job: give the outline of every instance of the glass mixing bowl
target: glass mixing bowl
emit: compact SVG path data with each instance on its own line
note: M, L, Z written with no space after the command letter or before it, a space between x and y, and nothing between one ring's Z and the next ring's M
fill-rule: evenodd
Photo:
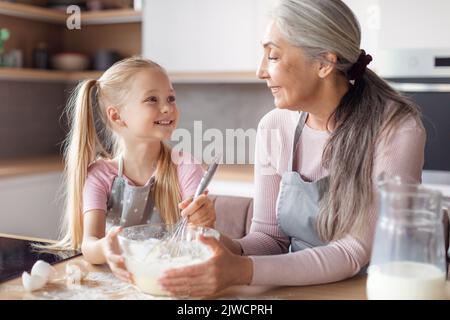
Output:
M118 238L127 269L133 276L135 284L142 292L153 295L160 296L167 296L168 292L162 289L158 284L158 280L166 270L191 265L202 263L209 259L212 255L210 248L199 240L199 235L215 237L218 241L220 237L219 231L209 228L192 226L188 225L182 234L177 237L176 244L172 241L166 242L168 237L173 230L174 226L165 224L147 224L135 226L126 227L119 233ZM175 244L177 250L172 250Z

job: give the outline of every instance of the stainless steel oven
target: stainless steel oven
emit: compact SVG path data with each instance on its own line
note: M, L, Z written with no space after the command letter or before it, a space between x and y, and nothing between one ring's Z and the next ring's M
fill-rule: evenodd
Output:
M394 88L412 98L420 107L423 115L422 119L427 132L427 141L425 149L425 162L423 176L423 183L442 184L450 184L450 50L415 50L402 50L392 51L384 56L384 63L379 72Z

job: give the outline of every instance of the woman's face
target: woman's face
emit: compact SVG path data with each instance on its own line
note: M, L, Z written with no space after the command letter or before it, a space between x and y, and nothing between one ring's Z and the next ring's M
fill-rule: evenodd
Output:
M262 42L264 49L264 54L261 63L257 72L258 77L265 80L273 95L275 106L282 109L298 110L314 101L317 87L320 79L317 72L318 68L318 63L306 57L301 49L292 45L283 37L275 23L271 22L268 26L266 33Z
M166 73L158 68L149 68L134 75L131 81L130 89L127 95L127 100L124 105L120 110L120 117L124 124L126 129L123 133L132 138L143 141L148 140L168 140L178 123L179 114L176 102L175 92Z

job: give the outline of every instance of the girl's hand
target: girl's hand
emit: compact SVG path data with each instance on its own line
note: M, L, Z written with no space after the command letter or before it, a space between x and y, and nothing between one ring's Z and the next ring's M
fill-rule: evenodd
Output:
M132 282L132 277L131 273L127 271L124 259L121 254L118 239L117 237L119 232L122 230L122 227L116 227L110 229L108 233L103 240L103 244L102 248L106 261L114 275L120 279L127 282Z
M252 260L248 257L236 255L232 253L218 241L213 237L207 237L201 236L201 241L209 246L214 251L214 256L206 262L201 264L180 268L167 270L159 280L160 285L171 294L175 296L186 296L201 297L211 295L233 285L241 285L250 283L253 275L253 265Z
M213 203L207 196L207 190L204 193L195 199L195 200L191 197L183 201L179 204L179 208L182 209L181 214L184 218L185 215L188 219L188 222L194 225L207 227L214 228L216 217L215 209Z

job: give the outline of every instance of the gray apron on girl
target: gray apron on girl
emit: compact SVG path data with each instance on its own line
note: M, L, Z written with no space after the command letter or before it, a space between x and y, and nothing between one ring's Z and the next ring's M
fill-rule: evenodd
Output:
M151 223L161 223L162 221L159 213L154 208L154 202L153 189L155 182L155 178L153 175L144 186L134 186L129 184L123 176L123 159L120 155L119 160L118 176L114 180L112 185L111 194L108 200L106 220L106 232L113 226L121 226L125 227L130 226Z
M328 190L329 180L328 176L313 182L308 182L304 181L298 172L293 171L293 163L297 145L299 139L307 118L307 113L302 112L296 128L291 155L290 155L287 172L283 174L277 201L277 216L278 224L282 231L290 238L291 244L290 251L294 252L308 248L323 246L327 244L321 240L317 232L316 223L319 211L319 203L324 194Z

